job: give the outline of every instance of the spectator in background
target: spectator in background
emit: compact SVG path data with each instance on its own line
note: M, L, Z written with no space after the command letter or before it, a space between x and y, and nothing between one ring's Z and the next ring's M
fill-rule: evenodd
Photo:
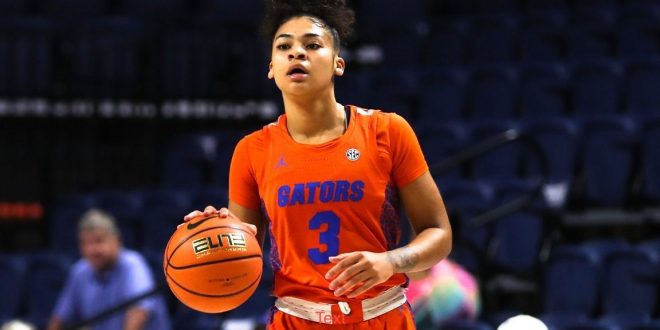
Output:
M409 274L411 280L406 294L415 316L415 323L419 329L435 329L450 321L459 319L468 320L477 320L481 307L480 293L477 281L474 276L458 264L448 259L444 259L430 269L423 272Z
M48 330L58 330L64 327L90 318L121 303L153 289L155 281L145 260L139 253L123 248L118 228L112 216L95 208L85 213L80 220L78 229L80 249L83 258L73 266L66 284L58 299L49 325ZM139 301L126 309L115 313L89 326L93 330L141 329L168 330L170 326L166 307L161 297L152 295Z

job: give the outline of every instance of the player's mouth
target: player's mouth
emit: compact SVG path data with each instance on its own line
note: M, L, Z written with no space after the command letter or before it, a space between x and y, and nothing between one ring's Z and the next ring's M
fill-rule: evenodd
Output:
M297 64L290 67L287 73L287 76L291 78L294 81L301 81L305 79L309 74L307 69L301 64Z

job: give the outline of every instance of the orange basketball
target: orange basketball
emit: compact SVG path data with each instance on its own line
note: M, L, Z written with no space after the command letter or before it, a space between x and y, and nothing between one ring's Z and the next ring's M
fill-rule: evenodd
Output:
M256 239L244 224L234 220L220 219L217 215L208 217L198 217L179 226L168 242L164 255L163 267L169 288L180 301L191 308L202 312L213 313L223 312L236 308L244 302L253 294L259 283L262 273L262 252Z

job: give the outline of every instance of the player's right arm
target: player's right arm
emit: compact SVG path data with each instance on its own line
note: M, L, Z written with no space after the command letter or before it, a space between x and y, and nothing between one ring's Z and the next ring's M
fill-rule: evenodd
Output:
M229 211L239 219L245 223L249 224L255 227L257 235L257 238L261 246L263 247L265 235L265 223L264 218L261 212L256 210L250 209L233 202L230 200L228 205Z

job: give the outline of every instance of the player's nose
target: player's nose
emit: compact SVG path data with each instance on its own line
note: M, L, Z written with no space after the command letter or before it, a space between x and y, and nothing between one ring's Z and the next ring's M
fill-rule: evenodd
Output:
M297 46L299 47L293 47L292 46L291 51L288 55L289 60L297 59L302 60L306 58L306 53L303 47Z

